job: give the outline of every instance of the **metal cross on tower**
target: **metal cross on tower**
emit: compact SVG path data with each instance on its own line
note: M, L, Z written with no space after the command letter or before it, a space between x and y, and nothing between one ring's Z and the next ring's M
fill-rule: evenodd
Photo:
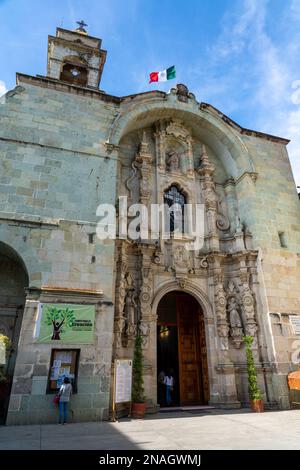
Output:
M84 32L86 32L84 28L85 26L89 26L82 20L80 21L75 22L79 25L79 26L78 30Z

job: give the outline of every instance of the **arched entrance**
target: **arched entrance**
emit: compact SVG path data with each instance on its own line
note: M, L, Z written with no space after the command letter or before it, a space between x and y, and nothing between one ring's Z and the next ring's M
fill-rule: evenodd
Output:
M11 348L6 354L6 361L4 365L0 365L2 373L6 379L1 381L0 386L0 425L5 422L9 402L9 398L13 376L17 354L18 344L25 302L25 289L28 285L28 276L23 262L16 252L10 247L4 243L0 241L0 333L8 336L11 342Z
M157 361L158 383L158 403L162 406L166 406L165 393L165 388L162 383L163 373L171 372L174 378L174 384L172 396L172 405L176 406L199 405L207 404L209 399L209 390L208 371L204 321L202 309L196 299L190 294L178 291L173 291L164 295L158 304L157 313Z

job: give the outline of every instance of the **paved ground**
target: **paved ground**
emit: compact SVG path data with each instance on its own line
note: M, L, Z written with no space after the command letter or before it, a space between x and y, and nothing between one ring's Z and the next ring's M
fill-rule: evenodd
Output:
M253 413L247 410L224 411L216 410L208 410L200 413L196 410L189 412L167 412L149 416L143 420L135 420L123 419L115 423L104 422L100 423L75 423L64 426L54 425L40 425L28 426L0 427L0 449L90 449L101 450L164 449L294 449L300 449L300 410L268 412L260 414Z

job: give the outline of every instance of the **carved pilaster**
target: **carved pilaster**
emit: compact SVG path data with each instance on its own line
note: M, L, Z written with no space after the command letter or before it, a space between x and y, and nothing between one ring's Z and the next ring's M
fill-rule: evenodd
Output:
M240 262L240 277L242 285L241 290L241 301L243 310L245 325L245 333L250 336L253 336L254 340L253 339L252 349L258 349L257 337L257 333L258 329L256 320L255 315L255 299L250 287L249 282L249 275L244 258Z
M139 151L136 157L136 162L138 163L138 167L140 172L140 203L141 203L147 206L149 202L151 196L152 186L152 156L149 151L149 145L146 139L146 134L144 131L142 141L140 145Z
M220 346L222 351L227 351L229 348L228 338L229 334L229 326L227 321L226 302L226 295L223 284L223 276L219 273L215 273L214 277L215 287L215 301L217 321L217 327L218 333L220 340Z
M187 159L188 163L187 168L187 176L192 177L194 177L194 164L193 153L192 142L192 138L190 137L188 137L187 142Z
M122 338L125 331L126 321L123 310L124 310L124 302L126 295L126 279L127 265L126 244L122 242L119 247L119 254L117 264L116 292L115 303L114 333L115 343L115 348L118 349L122 347Z
M165 147L165 143L166 133L164 128L164 124L161 120L157 125L155 135L154 133L155 140L156 154L157 164L158 168L162 171L165 171L165 154L166 150Z
M215 166L211 163L208 157L205 146L202 144L201 164L197 171L199 173L203 191L204 195L205 204L206 210L208 238L209 242L209 247L211 251L219 251L219 239L217 229L218 198L215 189L215 185L213 179L213 174L215 170Z
M153 294L153 281L151 269L151 261L153 257L153 248L140 246L140 264L141 272L142 276L139 296L140 312L139 324L140 332L143 338L142 345L144 350L148 348L150 339L151 325L154 321L151 316L151 306Z
M227 318L227 312L226 308L227 304L226 294L224 288L224 279L219 259L212 259L213 267L213 274L215 293L215 306L217 321L217 328L220 344L219 363L223 365L220 369L221 376L220 381L226 403L231 405L238 406L236 386L234 368L229 356L229 335L230 329Z

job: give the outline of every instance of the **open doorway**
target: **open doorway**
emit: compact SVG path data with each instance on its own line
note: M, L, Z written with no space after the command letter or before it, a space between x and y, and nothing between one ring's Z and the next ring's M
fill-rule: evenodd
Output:
M158 306L157 341L158 403L162 406L167 406L166 387L164 383L164 375L172 374L174 381L173 389L171 393L171 406L198 405L206 405L209 399L209 389L207 359L203 313L199 304L195 298L189 294L176 291L165 294Z

